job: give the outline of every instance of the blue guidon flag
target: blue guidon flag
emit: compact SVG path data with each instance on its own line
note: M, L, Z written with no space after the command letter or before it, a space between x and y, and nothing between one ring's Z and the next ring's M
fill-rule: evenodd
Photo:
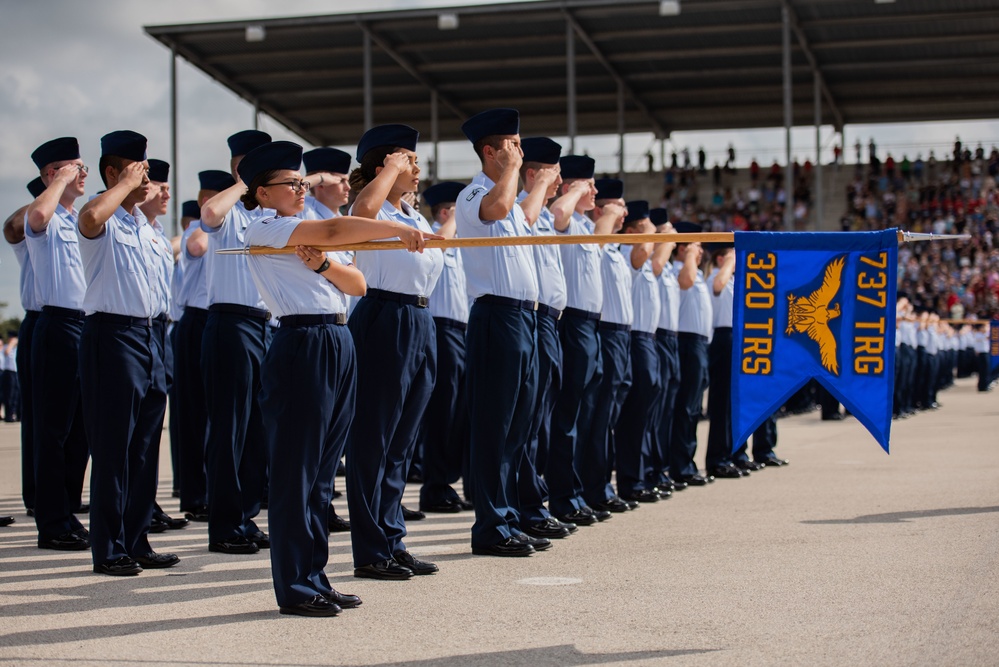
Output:
M858 419L888 452L892 417L898 230L892 229L876 232L819 233L735 232L736 265L733 328L732 401L733 444L738 447L797 390L814 377Z
M994 372L999 366L999 319L995 319L991 321L989 331L989 369Z

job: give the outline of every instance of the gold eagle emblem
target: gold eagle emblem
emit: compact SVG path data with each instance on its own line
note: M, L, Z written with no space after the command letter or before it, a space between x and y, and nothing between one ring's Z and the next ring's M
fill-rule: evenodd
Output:
M822 285L809 296L795 297L792 293L788 293L788 326L786 330L787 335L794 333L805 333L818 344L822 366L833 374L838 376L838 364L836 356L836 340L828 326L829 321L841 315L839 304L829 305L840 289L845 258L841 257L831 261L825 268Z

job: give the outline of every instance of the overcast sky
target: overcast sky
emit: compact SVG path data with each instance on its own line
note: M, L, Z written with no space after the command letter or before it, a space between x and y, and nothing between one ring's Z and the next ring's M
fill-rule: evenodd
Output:
M169 51L141 30L146 25L312 14L485 4L470 0L298 0L292 3L255 0L0 0L0 155L0 207L3 219L30 200L24 185L38 174L29 155L41 143L58 136L77 136L86 163L94 168L88 180L88 196L102 188L97 170L100 136L115 129L133 129L149 137L149 156L169 160ZM227 135L252 126L253 108L182 61L178 71L180 192L175 194L181 201L196 196L198 170L228 168ZM847 144L874 136L880 146L897 146L897 153L925 151L930 146L946 147L958 133L967 142L999 143L999 121L891 126L847 126ZM676 146L705 147L711 155L720 154L731 141L735 144L740 162L745 163L754 155L766 163L782 154L783 130L673 134ZM0 242L0 302L8 303L0 317L21 316L17 262L8 244ZM582 138L577 141L577 153L585 150L598 160L598 170L616 171L617 138ZM471 175L467 145L441 146L441 177L462 179ZM626 142L626 168L643 170L645 151L660 152L651 135L631 135ZM794 155L814 155L814 128L798 128L793 136ZM297 139L274 122L264 118L261 127L276 138ZM830 150L833 140L831 128L824 128L821 141Z

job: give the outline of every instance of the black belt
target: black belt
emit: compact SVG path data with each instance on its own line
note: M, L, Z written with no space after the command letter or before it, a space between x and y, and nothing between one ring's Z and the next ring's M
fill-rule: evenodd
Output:
M42 306L42 312L49 314L72 319L81 320L85 318L85 312L82 310L71 309L54 306Z
M332 325L346 325L348 317L346 313L337 313L333 314L290 315L279 318L281 327L302 327L331 324Z
M490 303L519 308L525 310L535 311L538 310L538 301L524 300L489 294L476 297L476 301L480 301L484 303Z
M428 308L429 297L420 295L415 295L400 293L374 288L368 288L365 296L371 297L376 299L393 301L401 303L405 305L414 305L420 308Z
M655 340L655 334L649 332L643 331L634 331L634 329L631 333L632 337L653 341Z
M137 326L150 327L155 318L149 317L136 317L110 313L96 312L86 317L90 320L103 323L131 326Z
M36 310L32 310L28 309L27 311L26 309L26 316L33 316L37 317L40 313L42 311Z
M658 328L655 334L659 337L666 338L677 338L677 332L668 329Z
M539 315L547 315L551 317L557 321L561 319L563 311L554 308L545 304L538 303L537 307L537 311Z
M436 325L440 326L441 325L461 330L463 332L467 331L467 323L448 318L436 317L434 319Z
M162 324L169 324L169 319L166 313L162 313L152 318L154 322L158 322Z
M724 331L726 330L731 331L733 327L729 326L727 327L715 327L715 331Z
M207 317L209 311L206 309L199 308L191 306L184 306L184 313L192 316Z
M266 310L237 304L223 303L217 303L209 306L209 312L232 314L240 315L266 321L271 319L271 313Z
M681 338L694 339L704 341L706 342L708 340L707 336L690 332L678 332L678 337Z
M598 312L592 312L574 308L565 308L562 315L575 317L587 320L592 320L599 321L602 315Z
M600 321L599 328L603 330L624 331L631 332L631 325Z

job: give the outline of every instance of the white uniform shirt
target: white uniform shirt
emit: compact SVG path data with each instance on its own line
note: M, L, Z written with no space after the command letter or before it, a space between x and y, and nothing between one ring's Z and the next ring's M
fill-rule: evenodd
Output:
M533 254L529 246L509 246L507 247L466 248L463 256L468 294L471 299L489 294L527 301L537 301L539 292ZM532 232L519 205L515 203L505 219L494 221L480 219L480 208L483 198L495 185L483 172L479 172L458 195L455 212L458 237L464 238L491 237L530 236Z
M698 269L693 286L686 290L680 289L680 300L678 332L691 333L701 335L710 339L712 332L713 316L711 299L709 290L704 280L702 272ZM683 267L683 262L675 261L674 269L678 276Z
M150 245L153 232L137 206L130 215L120 206L106 222L104 232L94 239L88 239L79 233L79 243L87 284L83 307L88 315L96 312L150 318L158 314L157 288L155 282L158 278L157 266L148 259L154 251Z
M734 282L734 275L732 275L726 284L719 295L714 294L714 282L715 278L719 272L719 268L714 268L707 280L707 287L712 298L713 329L722 328L731 328L733 324Z
M632 271L628 260L621 251L618 244L606 244L603 248L601 254L601 273L603 285L603 305L601 321L632 326L634 320L634 312L632 304Z
M79 310L83 308L84 296L87 291L87 281L84 272L77 227L78 223L77 211L69 212L60 203L45 229L39 233L34 232L29 225L26 212L24 223L24 230L35 278L35 296L38 307L51 306Z
M674 332L678 331L679 319L680 290L675 271L671 265L667 264L659 277L661 305L658 328Z
M215 229L202 223L202 228L208 235L208 251L204 257L209 305L220 303L236 304L265 310L265 304L250 275L246 255L216 255L217 250L228 248L241 248L246 246L245 231L250 223L256 220L275 216L274 210L257 208L248 212L242 203L238 201L226 215L221 225Z
M248 270L267 307L274 316L346 313L345 295L323 276L310 269L294 254L249 256ZM297 217L261 218L250 223L245 232L246 244L278 248L286 246L294 230L303 221Z
M634 318L633 323L633 331L640 331L654 334L659 324L661 305L661 300L659 292L659 283L653 271L651 257L638 269L634 269L631 260L631 253L636 246L621 246L622 253L631 272L632 284L631 295Z
M560 251L556 245L539 245L532 246L538 279L539 291L538 302L562 311L566 306L567 300L567 292ZM552 236L556 234L554 227L554 217L547 207L543 206L538 218L532 227L532 231L535 236ZM517 200L518 204L529 195L526 191L522 191L518 196Z
M33 267L29 253L26 239L11 245L13 251L20 267L19 280L19 290L22 307L27 311L38 311L41 307L37 297Z
M170 315L171 295L171 284L173 276L174 264L172 246L162 226L158 220L153 220L143 227L143 231L150 234L150 262L156 265L156 279L153 285L156 289L157 315L164 314Z
M398 293L421 296L429 296L434 289L443 267L443 256L440 249L425 249L423 253L412 253L406 250L366 251L357 253L354 261L357 267L364 275L368 288L374 288ZM405 202L401 202L402 208L398 209L386 200L376 215L376 219L398 222L420 230L427 233L431 233L430 225L422 215Z
M432 316L436 318L443 318L465 323L468 321L469 309L465 275L461 251L457 248L448 248L443 250L443 268L434 290L430 296L428 308ZM440 225L435 222L433 226L435 232L439 231Z
M559 245L567 291L567 306L589 312L600 313L603 307L603 285L601 275L601 250L598 244ZM592 234L592 222L584 215L574 212L564 233L571 235Z

